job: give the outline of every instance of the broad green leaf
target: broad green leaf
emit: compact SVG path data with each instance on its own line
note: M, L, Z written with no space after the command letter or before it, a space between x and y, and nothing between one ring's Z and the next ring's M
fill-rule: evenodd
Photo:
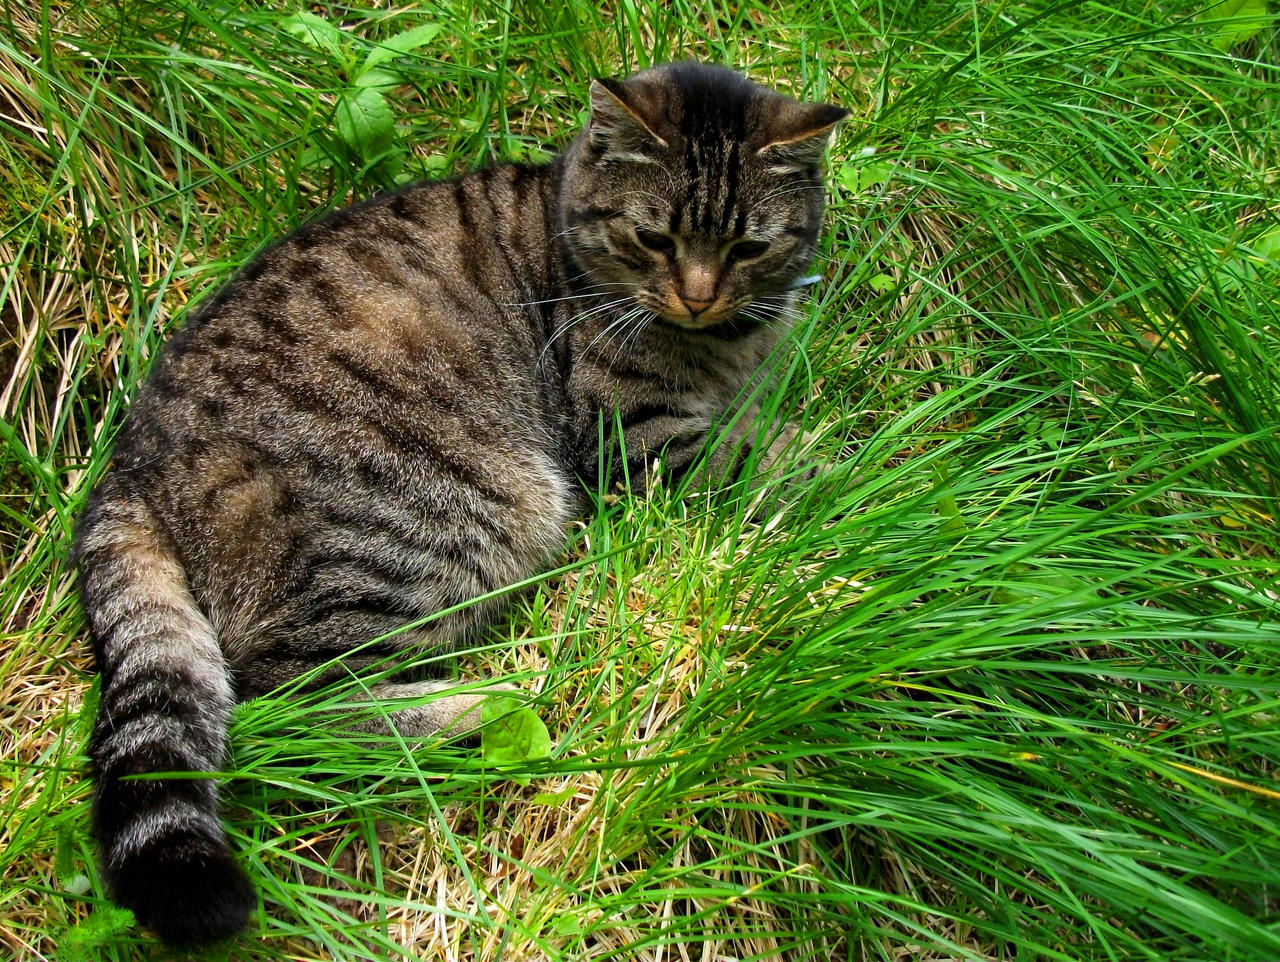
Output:
M331 159L331 152L326 150L318 144L311 144L306 147L301 154L300 163L303 168L325 165Z
M399 56L410 52L431 42L444 29L440 23L424 23L397 34L381 42L370 51L357 72L353 82L360 86L382 86L399 82L403 71L381 68L381 65Z
M578 936L582 934L582 924L576 916L567 914L562 914L553 922L552 927L556 935L562 937Z
M345 145L356 155L367 162L381 155L393 146L395 135L394 115L385 97L373 88L355 88L347 91L339 98L336 111L336 123L339 136Z
M280 26L283 31L297 38L309 46L330 53L336 61L343 59L342 48L345 37L341 29L321 17L306 10L302 10L280 21Z
M424 171L435 174L436 173L443 175L449 169L449 158L442 154L431 154L419 160L419 164Z
M377 162L374 167L374 171L377 177L389 184L394 184L404 171L405 154L402 148L386 152Z
M371 69L361 69L353 82L356 87L379 88L394 86L404 82L403 74L392 67L376 67Z
M1280 228L1274 228L1261 235L1249 245L1257 256L1266 260L1260 262L1259 266L1275 270L1275 266L1269 261L1280 261Z
M1192 270L1187 273L1194 284L1206 284L1210 275L1214 285L1224 293L1237 293L1249 287L1258 290L1260 284L1269 286L1273 291L1275 286L1273 275L1277 273L1276 261L1280 261L1280 228L1272 228L1252 240L1239 243L1228 251L1221 261L1208 270Z
M1050 447L1057 447L1062 445L1066 437L1066 429L1060 422L1047 418L1042 424L1039 434L1040 440Z
M1266 0L1223 0L1208 7L1199 15L1199 19L1207 23L1213 31L1208 41L1221 50L1227 50L1255 36L1267 23L1269 19Z
M519 699L498 695L487 696L482 704L481 711L483 726L481 733L482 753L486 763L492 765L509 765L548 757L551 752L551 741L548 729L534 710L525 706Z
M883 162L870 162L865 161L850 161L841 165L837 174L837 178L841 186L855 193L862 193L879 184L887 182L893 176L893 165Z

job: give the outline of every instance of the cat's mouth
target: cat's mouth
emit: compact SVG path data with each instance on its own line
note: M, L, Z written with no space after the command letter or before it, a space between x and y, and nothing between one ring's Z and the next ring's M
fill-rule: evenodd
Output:
M733 298L719 297L708 303L689 303L672 293L662 298L660 306L656 304L653 309L660 319L669 324L687 330L696 331L718 326L734 318L751 302L750 295Z

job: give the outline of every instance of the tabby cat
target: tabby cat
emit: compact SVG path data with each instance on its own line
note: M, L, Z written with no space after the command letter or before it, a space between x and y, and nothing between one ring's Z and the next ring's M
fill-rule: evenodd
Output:
M216 772L225 762L230 708L350 651L340 675L391 657L458 647L494 613L495 603L478 604L368 646L391 630L535 574L563 542L566 523L584 506L582 478L595 485L603 472L643 489L647 463L663 452L668 477L685 472L775 345L794 310L795 290L814 254L823 213L822 154L843 108L789 100L722 68L683 62L592 85L590 125L549 165L498 165L449 182L423 183L331 214L286 238L254 261L202 309L161 353L121 432L111 467L90 499L76 538L80 585L102 678L100 709L89 747L96 778L93 823L110 892L172 946L217 940L243 928L257 897L227 846L213 779L124 779L137 773ZM430 679L379 686L375 696L444 692L425 706L390 710L386 716L406 738L473 728L482 696ZM747 411L709 457L711 473L732 471L757 432Z

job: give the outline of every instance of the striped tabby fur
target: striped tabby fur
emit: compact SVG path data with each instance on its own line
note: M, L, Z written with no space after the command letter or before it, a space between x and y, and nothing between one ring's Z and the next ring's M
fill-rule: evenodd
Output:
M668 475L685 471L774 345L791 312L792 288L814 255L822 214L821 155L841 108L791 101L719 68L683 63L593 85L590 126L549 166L500 165L444 183L425 183L337 212L297 232L254 261L172 339L135 400L107 475L92 496L76 540L82 592L102 679L101 705L90 748L96 778L94 824L111 893L163 939L175 945L214 941L244 927L256 897L227 847L212 779L121 780L139 773L217 771L227 758L227 716L235 700L256 696L399 626L536 573L561 543L565 524L581 507L581 479L597 480L603 432L620 423L629 465L613 456L606 471L642 488L646 459L665 450ZM459 646L492 614L493 605L477 605L352 654L348 669L396 655ZM473 726L480 695L447 693L427 706L389 713L406 737ZM743 417L713 458L712 471L755 431ZM389 686L388 695L441 689L437 681Z

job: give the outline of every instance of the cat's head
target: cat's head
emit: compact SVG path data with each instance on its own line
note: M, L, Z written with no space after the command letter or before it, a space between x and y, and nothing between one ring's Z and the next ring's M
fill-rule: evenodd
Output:
M595 285L613 296L629 296L668 322L694 330L736 317L765 316L770 300L786 293L805 272L815 251L823 211L822 155L835 125L848 111L827 104L801 103L754 84L730 70L693 63L680 63L647 70L622 81L598 80L591 85L591 122L568 152L561 194L560 230L573 257Z

